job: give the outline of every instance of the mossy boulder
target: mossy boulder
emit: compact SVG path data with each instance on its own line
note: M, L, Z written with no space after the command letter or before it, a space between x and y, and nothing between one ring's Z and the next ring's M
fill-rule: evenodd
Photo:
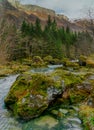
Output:
M53 57L49 55L45 57L44 58L43 60L48 64L56 65L61 64L62 64L62 61L58 60L60 59L54 58Z
M54 77L55 76L57 76L57 75L61 77L62 81L64 81L64 84L65 88L62 94L62 99L61 97L59 98L58 99L58 103L61 104L59 103L66 104L78 104L83 101L87 99L91 94L92 96L93 88L93 80L91 81L90 79L90 81L87 79L91 76L87 77L87 73L82 73L82 75L79 71L79 73L75 72L76 73L72 72L71 72L64 70L59 69L53 72Z
M10 90L4 101L5 101L6 106L12 110L16 116L23 118L21 119L26 119L26 120L37 117L37 116L41 115L43 111L47 109L50 103L55 99L57 95L61 94L63 90L62 86L61 81L57 81L52 78L49 76L42 74L37 74L25 73L21 75L20 75L10 89Z
M35 67L42 67L46 65L42 58L39 56L34 56L32 60L32 66Z
M76 68L80 68L79 67L78 61L74 60L69 60L68 58L64 58L62 62L63 62L64 67Z
M90 59L86 59L88 60L86 62L88 67L90 67L94 68L94 60Z
M79 68L79 64L75 62L69 61L66 62L66 67Z
M31 66L32 62L32 59L30 58L28 59L24 59L22 60L22 64L26 65Z
M58 79L58 77L62 77L61 78L63 82L61 83L64 84L65 88L64 86L64 90L62 94L62 97L58 98L57 103L58 105L58 103L61 104L59 103L66 104L73 104L77 103L77 104L81 102L89 96L92 90L93 89L89 89L91 88L90 84L86 84L82 81L84 81L86 76L82 74L82 76L79 72L78 74L76 73L77 74L67 71L63 70L59 69L61 70L57 70L53 72L53 74L56 78L56 75Z
M59 76L62 80L63 82L64 80L65 87L68 88L74 87L76 85L80 83L82 83L82 81L83 81L85 76L80 74L77 74L67 71L68 70L64 70L60 68L60 69L55 70L52 74L52 76L59 78Z
M68 85L69 87L68 86L62 95L63 101L65 102L66 101L67 103L67 100L69 104L78 104L82 102L83 102L83 101L88 99L88 97L91 97L93 99L92 93L93 89L93 87L89 81L87 79L87 81L84 79L85 77L84 75L84 78L83 79L86 81L83 81L81 82L80 76L77 81L76 79L74 82L69 82L72 83ZM92 103L93 105L93 102Z
M79 60L79 65L82 66L86 66L86 63L87 57L83 55L80 55Z
M49 64L53 59L53 57L49 55L45 57L44 56L44 61L48 63Z

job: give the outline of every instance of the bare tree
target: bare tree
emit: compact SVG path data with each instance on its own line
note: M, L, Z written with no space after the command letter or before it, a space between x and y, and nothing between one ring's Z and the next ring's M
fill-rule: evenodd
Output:
M91 8L86 9L85 14L86 12L86 20L85 24L86 30L88 29L92 34L94 37L94 9L90 7Z

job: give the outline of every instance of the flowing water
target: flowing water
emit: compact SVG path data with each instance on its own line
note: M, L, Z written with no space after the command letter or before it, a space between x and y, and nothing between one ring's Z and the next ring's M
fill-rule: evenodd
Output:
M74 106L70 106L70 107L66 109L61 108L55 109L57 110L52 110L52 112L48 113L45 114L40 117L27 122L19 121L14 118L10 111L7 110L4 104L4 98L7 94L11 86L16 79L17 77L17 75L10 75L12 76L5 77L1 79L0 80L0 130L83 130L82 126L81 121L78 117L77 111L79 111ZM49 69L41 70L38 72L44 71L42 72L53 71L53 68L56 68L55 66L53 67L51 65ZM62 115L63 116L58 117L59 111ZM34 72L36 71L34 70L33 70Z

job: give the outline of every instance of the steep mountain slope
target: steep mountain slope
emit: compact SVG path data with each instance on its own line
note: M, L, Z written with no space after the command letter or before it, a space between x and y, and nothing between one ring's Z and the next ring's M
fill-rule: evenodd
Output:
M75 31L81 31L83 30L82 27L78 26L80 25L75 25L75 23L71 23L67 17L63 15L59 15L55 13L55 11L48 9L43 8L38 6L32 5L23 5L18 2L19 1L13 0L4 0L0 2L0 17L9 20L7 21L11 21L11 22L16 24L18 27L22 22L24 20L34 23L37 17L41 20L42 25L45 25L49 14L53 20L55 18L57 22L57 25L61 27L62 26L67 27L65 26L69 26L73 31L77 30Z
M31 17L24 12L25 11L20 11L12 5L11 6L11 2L10 4L7 0L3 0L5 1L1 2L2 9L2 13L0 10L0 14L2 17L0 18L4 19L9 20L7 21L17 24L15 25L20 25L20 24L24 19L28 20L32 20L33 22L33 18L35 21L36 17L32 15L32 17Z

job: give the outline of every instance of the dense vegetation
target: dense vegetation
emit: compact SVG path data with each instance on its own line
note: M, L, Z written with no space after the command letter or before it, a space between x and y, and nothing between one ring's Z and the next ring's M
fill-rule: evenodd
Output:
M82 54L87 55L91 53L92 53L93 49L91 40L92 41L91 37L88 32L82 32L80 33L72 32L68 26L66 28L62 27L58 27L55 19L52 19L49 15L48 18L47 22L45 26L42 26L42 25L41 21L37 18L35 22L33 24L24 20L21 25L22 26L16 27L16 25L14 24L10 24L12 23L4 20L3 19L0 23L0 31L1 29L0 36L0 61L4 62L14 60L18 60L22 61L22 59L27 58L29 58L35 56L40 56L43 58L46 56L50 55L54 58L62 59L64 57L73 58L77 57Z
M15 60L29 57L33 56L38 55L42 57L44 57L48 55L50 55L56 58L61 58L65 55L69 56L70 54L70 53L69 49L72 44L74 44L77 38L77 37L76 33L71 32L68 26L65 30L62 26L62 28L58 28L55 19L53 20L52 21L49 15L47 23L44 28L42 26L39 19L37 18L34 24L24 21L19 29L17 29L15 25L7 26L4 31L5 32L2 37L3 42L7 45L7 52L5 52L9 55L7 56L9 60ZM65 52L63 50L63 44L65 47ZM6 42L3 40L7 40ZM5 22L4 20L3 23ZM66 54L64 53L66 52ZM7 42L9 43L6 43Z
M58 28L55 19L53 20L52 21L50 16L48 16L47 24L45 25L44 29L42 29L41 24L39 19L37 17L35 24L30 24L24 21L23 22L21 27L21 31L22 37L29 37L30 40L28 42L28 46L30 50L29 55L37 55L35 54L42 56L40 57L44 57L44 56L49 54L50 55L56 58L62 58L64 54L63 51L63 45L67 46L66 47L66 55L69 56L70 56L70 52L69 49L72 44L74 44L77 38L77 34L70 31L69 27L67 26L65 30L62 26L62 28ZM31 41L35 42L33 41L35 40L36 43L33 44L32 42L30 45L30 41ZM34 45L36 44L37 44L38 45Z

